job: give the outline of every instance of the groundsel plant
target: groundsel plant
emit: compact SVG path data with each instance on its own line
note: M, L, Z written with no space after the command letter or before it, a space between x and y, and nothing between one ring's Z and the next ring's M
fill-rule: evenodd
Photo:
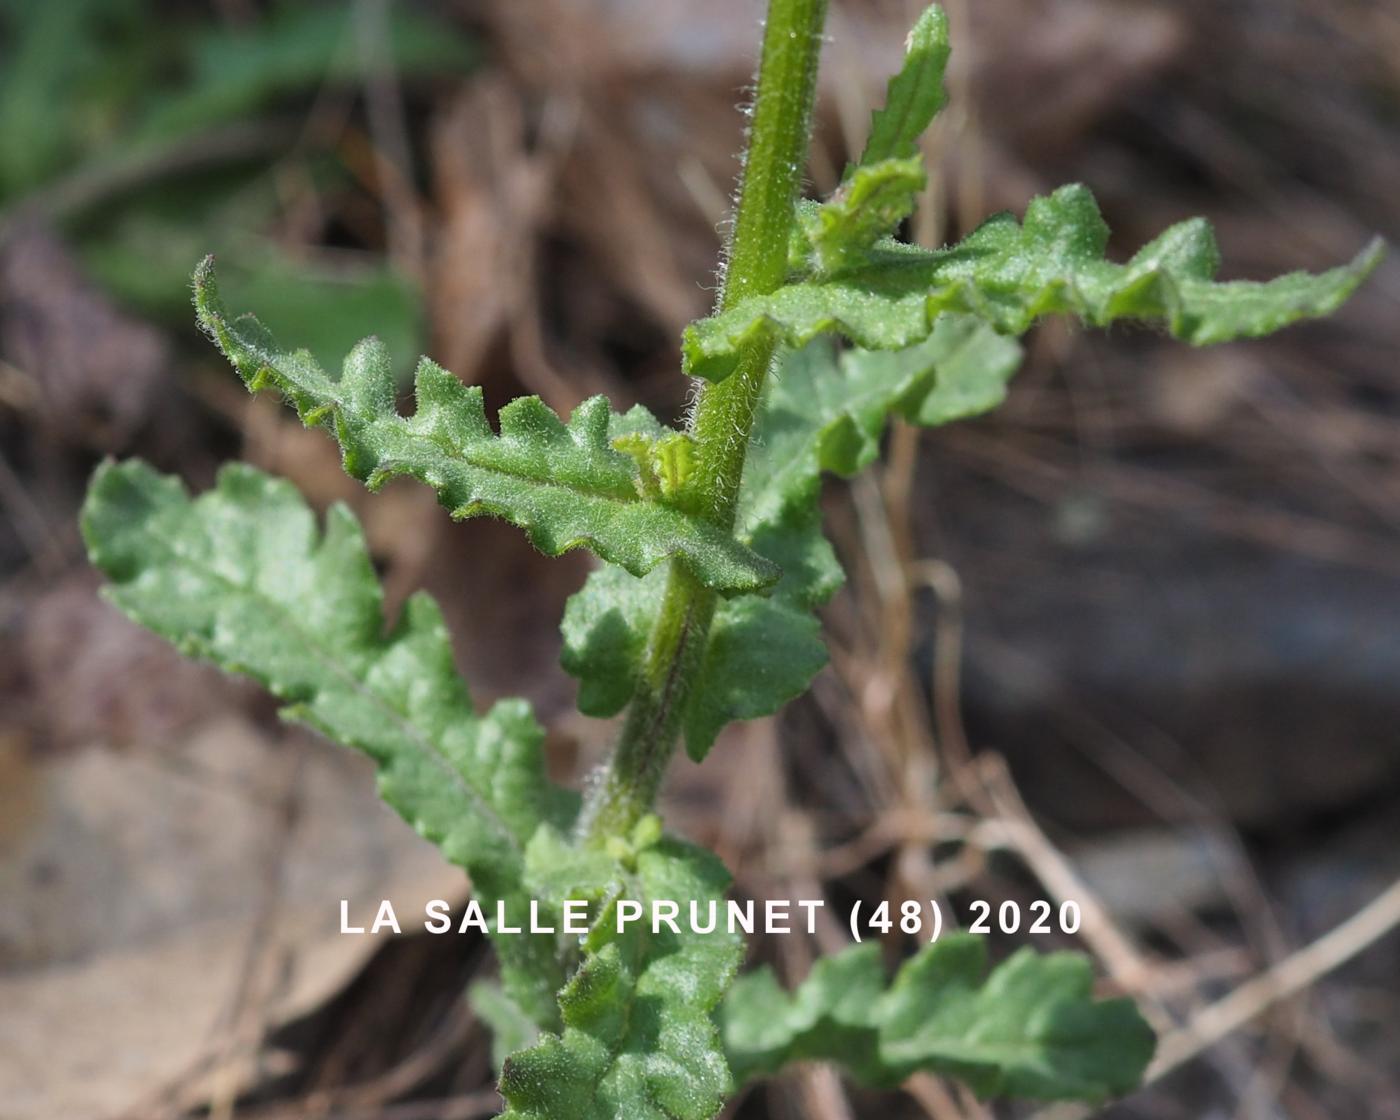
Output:
M256 319L225 311L209 259L193 275L197 318L252 392L270 388L340 443L345 469L372 490L403 474L432 487L454 519L488 514L518 525L545 555L586 547L601 562L564 613L562 657L588 716L624 715L611 756L583 796L546 780L540 726L518 698L478 711L457 672L439 608L418 593L386 629L380 590L357 519L338 504L319 521L289 483L236 463L201 497L137 460L99 467L82 514L82 534L114 604L189 654L257 679L285 703L284 714L375 760L382 797L467 873L484 911L525 912L531 900L556 931L585 902L585 932L506 934L492 926L501 979L470 994L493 1031L505 1116L522 1120L709 1120L741 1086L796 1061L833 1061L860 1084L890 1087L921 1070L959 1078L979 1094L1098 1101L1134 1088L1153 1052L1154 1037L1129 1000L1095 1000L1087 958L1021 950L989 973L983 940L954 932L908 957L891 980L873 943L823 958L791 993L765 968L738 977L746 949L739 934L614 921L620 904L657 898L706 905L723 900L729 877L716 857L664 832L653 802L678 742L699 763L727 723L768 715L803 692L826 659L816 610L838 589L843 575L821 530L818 498L824 472L850 477L873 461L890 418L932 427L993 408L1022 357L1016 338L1043 316L1066 313L1093 327L1137 319L1195 346L1260 335L1338 308L1379 260L1379 243L1335 270L1255 282L1217 282L1218 248L1204 220L1177 224L1120 265L1104 258L1107 230L1089 190L1076 184L1030 202L1023 219L994 215L960 243L932 251L895 238L927 181L917 141L944 102L947 20L936 6L919 18L860 157L825 201L800 199L823 28L825 0L770 0L744 167L715 312L685 330L681 365L698 387L685 425L672 429L640 407L619 414L595 396L563 420L535 396L510 402L493 430L480 393L425 357L417 367L415 411L400 415L389 355L374 337L359 343L333 376L302 350L282 350Z

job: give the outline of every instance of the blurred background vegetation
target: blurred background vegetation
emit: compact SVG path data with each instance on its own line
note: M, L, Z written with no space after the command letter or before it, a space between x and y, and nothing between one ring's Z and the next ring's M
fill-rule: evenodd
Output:
M485 1039L458 996L486 959L473 938L341 938L337 900L461 898L461 879L378 805L363 767L278 722L261 696L185 662L101 604L73 524L87 475L101 455L143 455L201 488L233 456L288 475L318 504L347 500L363 519L392 603L425 586L442 601L477 699L524 691L551 728L551 764L579 781L607 746L609 729L573 715L573 685L557 667L557 618L587 561L543 562L508 528L449 524L428 495L399 484L371 499L340 473L333 446L269 401L250 399L193 327L187 277L198 258L215 252L227 298L332 367L363 334L379 333L405 370L425 351L499 403L527 391L564 410L596 391L676 417L688 391L676 368L679 330L707 309L761 7L758 0L350 0L0 0L0 1097L6 1117L471 1117L495 1110ZM852 582L828 613L834 663L802 703L728 736L703 770L678 766L667 799L676 827L722 851L744 895L1027 900L1066 890L1101 904L1076 946L1098 956L1108 989L1131 991L1189 1060L1110 1114L1125 1117L1400 1117L1400 945L1376 935L1351 963L1217 1044L1194 1035L1210 1002L1311 944L1400 877L1400 265L1391 259L1340 316L1260 343L1194 353L1137 329L1089 337L1060 322L1041 327L1004 411L929 437L896 430L881 474L828 493L831 530ZM1067 180L1093 186L1123 255L1172 221L1203 212L1216 223L1230 276L1262 276L1346 260L1373 231L1400 240L1400 13L1383 0L953 0L952 106L928 138L933 183L908 236L934 245ZM832 188L918 10L913 0L834 0L810 184ZM802 1070L736 1104L740 1117L1007 1116L924 1080L893 1096L855 1095L824 1070ZM787 937L754 950L799 977L818 946Z

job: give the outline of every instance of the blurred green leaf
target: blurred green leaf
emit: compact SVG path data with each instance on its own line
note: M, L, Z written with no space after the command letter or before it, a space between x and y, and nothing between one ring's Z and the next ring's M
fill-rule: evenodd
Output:
M64 226L91 274L116 298L144 314L178 324L188 321L188 262L213 251L220 256L231 292L266 309L275 329L299 337L323 362L333 362L363 334L362 323L372 320L404 377L422 343L422 299L411 283L375 258L331 262L292 252L256 233L271 228L283 205L267 173L266 157L301 134L294 120L262 116L288 101L306 103L327 85L357 83L366 73L366 60L356 41L355 6L332 3L282 3L250 23L232 27L211 9L166 9L149 0L67 0L57 3L0 2L0 202L24 198ZM405 80L460 73L472 66L478 53L471 39L432 10L393 5L387 12L387 39L381 51ZM307 151L298 158L326 190L349 180L338 164ZM262 140L259 153L213 142L231 131Z
M102 169L105 164L148 154L154 159L164 143L256 117L282 99L311 97L327 85L358 83L366 74L366 59L356 43L353 4L278 4L266 17L239 27L215 18L215 9L167 8L148 0L62 0L58 2L5 1L0 11L0 202L38 189L61 173ZM391 6L383 55L406 81L461 73L472 67L480 54L471 38L429 10Z
M219 244L224 238L207 236L198 230L152 222L122 224L110 235L83 247L82 255L90 273L114 296L149 316L184 326L189 314L188 261L213 247L218 251L222 283L239 303L267 309L266 322L275 333L298 337L322 365L333 366L363 336L365 323L372 322L401 380L410 373L422 344L424 325L421 298L415 285L378 258L366 253L333 267L322 257L298 258L273 242L239 238L226 248Z
M0 138L0 202L30 189L70 163L84 148L100 142L112 125L111 112L128 101L132 93L148 75L151 57L138 38L145 5L139 0L69 0L47 3L8 0L0 10Z
M365 60L355 41L354 4L283 5L249 28L203 27L191 45L190 75L187 86L151 109L139 133L144 140L183 134L260 111L274 98L313 90L322 83L352 83L365 77ZM472 41L437 17L400 5L390 8L386 54L400 74L419 78L466 71L478 56Z

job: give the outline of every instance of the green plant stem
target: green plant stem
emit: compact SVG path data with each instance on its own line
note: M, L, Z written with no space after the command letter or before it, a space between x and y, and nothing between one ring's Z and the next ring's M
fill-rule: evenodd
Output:
M808 150L826 0L769 0L750 136L718 308L723 311L743 298L775 291L784 282L794 209ZM626 834L651 807L677 740L686 700L702 665L716 602L715 595L673 562L661 609L651 632L637 684L618 743L597 785L591 790L583 819L584 833L593 844ZM775 348L767 342L751 346L730 378L704 387L689 422L697 447L696 486L706 518L728 531L733 527L739 488L755 414Z

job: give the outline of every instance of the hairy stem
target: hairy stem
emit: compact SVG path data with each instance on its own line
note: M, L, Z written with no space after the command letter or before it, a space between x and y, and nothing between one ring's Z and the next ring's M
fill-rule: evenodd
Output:
M783 284L795 203L808 150L826 0L769 0L750 136L718 307L722 310L748 296L769 293ZM662 606L650 634L644 661L617 746L598 784L590 793L582 822L586 837L595 844L626 833L652 805L677 739L685 704L702 664L717 597L673 562ZM697 444L697 479L706 517L727 530L733 527L741 478L755 413L774 352L772 343L752 345L729 379L705 386L690 419L690 430Z

